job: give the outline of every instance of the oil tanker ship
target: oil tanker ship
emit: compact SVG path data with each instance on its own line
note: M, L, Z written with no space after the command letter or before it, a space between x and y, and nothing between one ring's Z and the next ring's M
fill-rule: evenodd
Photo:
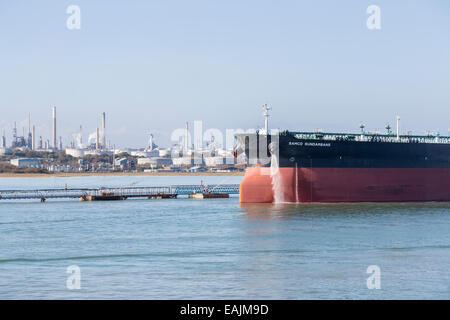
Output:
M245 175L240 186L240 201L244 203L288 202L378 202L437 201L450 201L450 137L428 135L424 136L400 135L391 133L389 126L386 134L365 133L362 126L360 134L349 133L301 132L282 131L277 134L267 134L267 117L266 128L258 132L237 134L238 148L248 164Z

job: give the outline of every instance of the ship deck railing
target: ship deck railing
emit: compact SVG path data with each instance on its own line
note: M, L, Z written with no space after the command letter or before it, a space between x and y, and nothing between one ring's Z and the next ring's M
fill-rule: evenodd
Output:
M291 135L298 139L320 140L331 141L347 141L370 142L404 143L423 143L446 144L450 144L450 136L430 135L401 135L397 136L393 134L364 133L357 134L353 133L337 133L315 132L293 132L285 131L280 133L282 135Z

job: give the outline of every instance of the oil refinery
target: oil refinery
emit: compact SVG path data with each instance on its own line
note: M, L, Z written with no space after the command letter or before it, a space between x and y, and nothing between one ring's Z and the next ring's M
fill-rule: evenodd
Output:
M22 135L18 133L17 122L15 122L12 131L12 139L8 143L5 130L3 130L0 149L0 172L22 172L25 168L27 173L36 171L43 172L100 172L122 171L143 172L183 172L228 171L243 170L244 163L233 157L232 148L224 149L220 143L216 141L214 135L210 135L208 141L198 141L194 144L190 143L191 135L187 121L178 141L168 147L162 147L156 144L153 133L148 134L148 142L146 146L141 148L115 147L114 143L107 139L106 111L100 114L100 120L101 126L97 126L94 132L87 134L83 138L83 125L79 126L78 132L72 134L71 139L65 142L57 130L57 113L56 106L51 106L51 137L47 137L36 130L36 125L31 123L31 113L27 118L28 128L22 127Z

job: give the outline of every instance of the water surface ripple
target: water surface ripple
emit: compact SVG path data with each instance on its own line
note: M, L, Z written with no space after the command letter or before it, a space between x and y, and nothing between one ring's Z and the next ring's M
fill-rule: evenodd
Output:
M226 199L194 200L185 198L161 200L130 200L114 202L78 202L73 200L25 201L0 201L0 299L115 299L353 299L450 299L450 203L312 204L240 205L237 197ZM239 183L241 177L138 177L1 178L0 189L62 187L67 183L69 187L123 186L135 182L137 186L200 183ZM81 268L81 290L66 289L67 267L75 264ZM366 284L368 265L378 265L381 270L381 290L368 290Z

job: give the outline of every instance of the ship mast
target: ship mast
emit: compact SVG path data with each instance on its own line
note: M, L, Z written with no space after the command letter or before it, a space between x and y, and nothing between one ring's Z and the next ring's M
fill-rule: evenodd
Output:
M266 103L262 108L264 112L263 111L263 115L265 119L265 130L267 136L268 133L268 121L269 115L268 111L271 109Z

